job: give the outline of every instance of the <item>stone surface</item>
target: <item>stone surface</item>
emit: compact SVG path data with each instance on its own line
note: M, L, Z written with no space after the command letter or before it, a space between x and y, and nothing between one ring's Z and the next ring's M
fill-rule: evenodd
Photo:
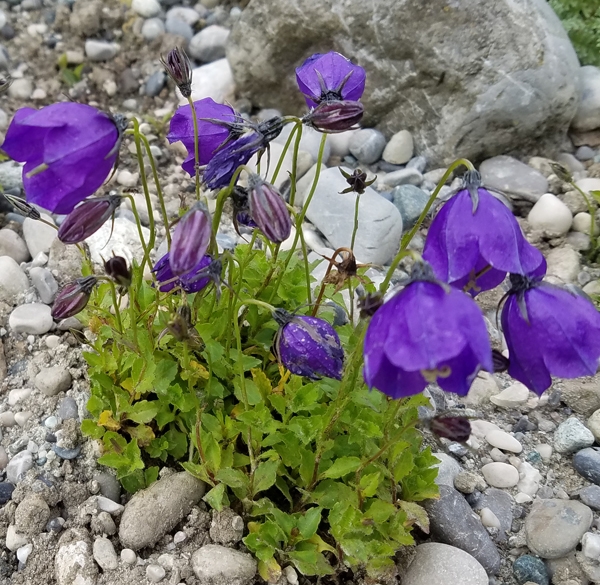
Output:
M581 378L579 379L568 379L563 381L563 388L561 394L561 400L567 404L573 411L588 417L600 408L600 386L594 378Z
M492 487L486 489L473 508L477 511L483 512L484 509L491 511L499 523L499 528L498 532L494 538L497 542L505 542L507 539L512 527L514 501L511 495L503 490ZM483 513L482 515L482 524L483 522Z
M349 146L350 152L360 163L369 164L376 162L380 159L386 144L385 136L380 132L371 128L366 128L358 131L353 134L350 140Z
M593 518L593 514L590 508L579 502L553 499L535 501L525 521L525 528L527 545L533 553L545 559L555 559L563 557L574 548L591 525Z
M50 508L43 498L37 494L29 494L20 502L15 511L15 526L18 532L28 535L35 535L42 532L50 516Z
M41 267L32 267L29 272L31 280L37 291L43 303L48 304L52 303L58 291L58 285L54 277L50 271Z
M500 449L519 454L523 449L523 448L520 442L512 436L504 431L500 430L499 431L493 430L485 436L486 441L491 445Z
M220 59L194 69L192 72L192 100L197 101L206 97L210 97L217 102L221 103L226 102L233 102L235 99L235 84L230 66L227 59ZM178 89L177 94L180 99L180 105L188 102L181 95Z
M96 585L98 574L98 570L92 555L92 546L87 532L83 529L68 529L61 537L58 544L58 549L55 559L55 575L58 585Z
M119 44L93 39L87 39L85 43L85 53L89 60L97 62L112 60L118 53L120 49Z
M596 485L600 485L600 447L590 447L578 451L573 457L573 465L576 471L585 478Z
M438 473L435 481L439 487L441 485L446 485L450 487L454 487L455 480L459 473L461 473L462 469L459 463L451 456L446 453L441 452L437 452L433 454L440 462L438 465Z
M96 232L91 236L85 240L89 247L92 261L99 266L103 266L103 259L109 254L125 257L129 266L134 259L139 263L142 261L144 252L139 237L138 227L132 222L127 219L118 216L113 222L107 222ZM150 232L147 228L142 227L142 232L146 241L148 241Z
M163 22L160 18L150 18L144 22L143 27L142 25L141 33L145 40L152 41L158 38L164 34L165 30L165 26Z
M548 190L548 181L540 172L510 156L501 155L484 161L479 168L483 182L490 189L497 190L514 199L522 199L536 203Z
M396 186L392 192L392 201L401 214L404 231L408 230L413 227L429 200L429 196L419 188L410 184Z
M53 396L70 388L72 380L71 374L64 367L58 366L52 366L48 367L42 368L35 378L35 387L47 396Z
M490 397L490 401L496 405L505 408L516 408L526 403L529 397L529 391L526 386L519 382L516 382L499 393Z
M499 462L493 462L485 465L481 468L481 470L487 483L492 486L498 488L508 488L516 486L519 480L519 474L517 469L510 464Z
M12 304L16 302L18 296L23 294L29 288L29 282L27 277L15 260L9 256L0 256L0 301Z
M132 0L131 5L132 10L137 14L145 18L151 18L156 16L160 14L161 8L160 3L156 0Z
M11 229L5 228L0 230L0 257L4 256L8 256L14 259L19 264L22 262L26 262L30 257L30 255L26 244L19 234Z
M440 498L436 500L427 500L425 506L430 518L432 536L438 540L459 548L475 557L488 573L494 574L500 569L500 556L488 533L481 523L479 517L473 512L463 496L452 487L441 485L440 490Z
M354 250L357 260L364 263L384 264L392 259L398 249L402 231L402 220L399 212L393 204L383 198L369 186L360 197L359 210L359 223ZM323 234L334 248L350 245L354 223L355 193L340 194L347 186L346 181L337 168L332 167L323 171L307 212L307 217ZM302 202L306 193L298 193L298 202ZM346 168L347 172L353 172Z
M25 218L23 225L23 236L27 245L31 257L34 258L41 252L48 254L53 241L57 238L57 230L50 226L30 218ZM53 223L52 218L46 214L42 214L42 218Z
M211 538L215 543L227 545L233 544L241 540L244 532L244 520L230 508L225 508L221 511L214 510L211 525L209 532Z
M580 87L580 93L581 97L575 117L572 122L572 126L574 130L582 132L593 130L600 127L600 68L591 65L581 67L579 71Z
M414 150L414 143L412 135L408 130L402 130L392 136L386 146L383 152L382 157L383 160L390 163L399 165L408 163L413 156Z
M27 471L32 468L33 464L32 454L28 451L22 451L13 456L6 468L6 477L9 482L16 485Z
M118 565L118 558L112 542L108 538L100 537L95 540L93 544L93 555L95 560L103 571L108 571L117 569Z
M155 543L178 523L204 495L205 484L185 472L181 472L163 478L153 484L148 488L137 492L126 505L119 528L119 538L122 545L135 551Z
M554 436L554 447L557 452L568 454L593 445L595 438L591 431L577 418L571 417L560 424L556 430Z
M554 195L550 193L546 193L537 201L529 213L527 218L529 223L533 229L540 230L548 237L556 237L566 234L571 228L573 221L573 216L567 205Z
M39 335L46 333L53 327L53 320L51 316L51 310L49 306L39 303L30 303L15 308L11 313L9 319L9 326L14 333L21 333Z
M364 98L366 126L376 126L389 136L400 130L409 130L413 135L418 152L434 163L447 164L459 157L476 158L496 155L513 149L542 148L542 141L555 147L564 136L577 107L579 64L571 44L560 22L545 0L533 0L525 6L518 3L483 3L471 0L449 5L443 0L409 0L399 9L395 0L339 3L335 0L299 0L291 11L286 3L274 3L270 0L254 0L245 9L233 28L227 51L241 93L259 107L276 107L290 113L300 113L305 107L295 84L294 69L313 53L335 49L367 68L367 87Z
M546 256L547 264L547 275L556 277L562 284L566 284L577 281L577 276L581 269L579 253L570 247L566 246L560 248L556 248L550 251Z
M193 553L191 561L193 570L197 578L203 583L237 585L248 585L256 574L257 562L251 555L242 553L236 550L218 545L209 544L202 547Z
M524 555L515 560L513 567L513 572L518 582L523 584L528 583L533 583L539 585L549 585L549 576L544 562L540 559L531 555Z
M484 568L473 556L456 547L440 543L425 543L416 547L415 555L408 569L402 579L402 585L452 585L460 583L462 585L488 585L489 580Z
M579 490L578 495L582 502L586 505L595 510L600 510L600 486L595 485L591 485L583 488Z

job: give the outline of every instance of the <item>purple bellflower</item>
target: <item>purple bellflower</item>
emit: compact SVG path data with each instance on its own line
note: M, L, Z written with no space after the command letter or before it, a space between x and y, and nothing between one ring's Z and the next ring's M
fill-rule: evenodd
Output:
M366 75L363 68L354 64L341 54L333 51L325 54L315 54L308 58L301 66L296 69L296 77L299 88L304 95L308 108L316 108L321 102L338 101L359 101L364 91Z
M501 321L509 352L508 373L539 395L551 386L551 377L572 378L583 376L593 376L597 371L600 359L600 313L588 299L557 286L542 282L539 276L534 278L511 274L510 279L512 286L502 310Z
M210 98L205 98L193 103L198 120L199 146L199 162L203 167L212 159L216 152L230 137L232 131L240 122L241 118L230 106L217 103ZM191 176L195 176L194 130L192 114L190 105L185 105L178 108L170 122L170 130L167 137L170 143L181 141L188 151L188 155L182 165L183 169ZM212 122L207 119L219 120L232 126L223 125ZM240 128L238 135L242 132Z
M491 348L483 316L475 301L463 292L435 280L431 269L428 265L419 263L413 269L410 284L386 302L376 311L369 324L364 343L364 378L370 389L374 387L393 398L400 398L419 393L430 383L436 382L444 390L466 395L474 378L481 369L493 372Z
M290 236L291 230L291 218L285 202L279 192L270 184L261 179L259 175L251 175L249 181L249 188L250 190L248 200L250 216L265 236L273 243L280 244Z
M55 213L69 214L78 203L94 193L105 181L116 164L123 125L120 119L114 119L105 113L85 104L63 102L53 104L40 109L22 108L17 111L7 131L2 148L12 159L25 163L23 170L23 182L28 201Z
M71 212L67 216L60 225L57 236L60 241L66 244L76 244L81 242L99 230L104 224L113 214L120 204L122 199L120 196L107 196L109 197L91 198L87 199L81 203Z
M169 259L170 255L168 252L155 263L153 270L156 279L159 285L160 292L168 292L174 288L179 287L187 293L191 293L198 292L207 286L211 280L215 281L211 276L209 268L215 263L210 255L204 255L193 269L188 272L177 277L171 269Z
M545 271L544 255L526 240L512 212L501 202L481 186L481 177L477 171L469 171L465 176L462 188L439 210L430 227L424 247L423 259L430 263L437 278L458 288L462 288L473 296L482 291L494 288L503 281L507 273L530 274L536 270Z
M338 335L330 324L325 320L310 316L295 315L282 309L275 309L274 318L280 326L274 340L274 352L278 360L282 364L294 374L314 379L325 377L341 380L344 357L344 353Z
M51 313L53 318L59 320L74 316L85 308L89 300L92 291L98 282L96 278L92 276L80 278L73 282L68 284L59 291L53 305Z
M364 108L360 101L328 101L322 102L315 108L302 118L303 122L317 130L326 133L337 133L346 131L354 128L359 123L363 116Z
M212 222L208 212L201 203L196 203L179 221L176 226L172 238L169 261L171 269L175 275L181 275L193 269L199 264L206 252L210 243L212 232Z
M178 47L174 47L168 54L166 58L161 57L160 59L166 72L176 84L180 91L183 97L188 98L192 95L192 73L190 60L184 50Z

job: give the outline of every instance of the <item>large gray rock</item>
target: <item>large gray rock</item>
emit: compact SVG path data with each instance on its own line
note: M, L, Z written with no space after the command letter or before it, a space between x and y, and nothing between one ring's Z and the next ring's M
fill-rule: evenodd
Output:
M392 260L398 249L402 231L402 218L397 208L389 201L380 196L374 189L368 187L360 197L358 219L359 224L354 249L355 255L360 262L378 264L384 264ZM320 178L307 212L307 217L324 235L334 248L350 245L354 223L355 203L357 195L353 193L339 194L349 186L337 167L332 167L321 172ZM298 192L296 202L302 205L311 185L307 183L307 189ZM352 173L351 168L345 171Z
M404 0L373 0L369 2L340 2L336 0L299 0L295 3L252 0L235 25L229 39L227 54L240 93L262 107L276 107L288 113L299 113L306 107L295 84L294 69L313 53L337 50L367 69L367 86L364 98L366 126L376 126L389 136L402 129L410 130L415 140L416 150L434 164L445 164L461 156L481 158L513 150L542 150L546 144L552 149L560 144L577 109L579 63L562 25L545 0L483 2L472 0L449 3L445 0Z
M593 66L585 66L580 69L580 84L581 100L575 117L572 125L574 130L581 131L590 131L600 127L600 68Z
M137 492L126 505L122 517L119 529L119 538L122 545L135 551L154 544L168 532L188 514L194 505L200 501L205 492L205 484L186 472L173 474L161 479L148 488Z

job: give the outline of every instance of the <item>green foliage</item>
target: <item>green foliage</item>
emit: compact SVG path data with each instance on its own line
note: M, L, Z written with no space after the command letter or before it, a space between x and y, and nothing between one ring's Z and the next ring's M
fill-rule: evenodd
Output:
M550 0L550 4L561 20L572 42L582 64L600 66L600 0Z
M362 327L348 325L337 329L348 356L345 379L311 381L292 375L278 365L270 349L277 326L269 310L237 299L256 299L293 311L307 302L306 270L302 260L283 254L274 266L263 251L240 245L226 266L225 275L236 294L225 288L218 302L213 289L186 297L162 293L141 281L140 268L133 268L136 285L129 290L134 311L122 311L122 334L111 311L113 304L108 283L97 288L92 304L97 311L88 317L91 330L97 335L92 350L86 354L92 391L88 409L94 419L83 421L82 432L102 443L101 463L113 468L126 489L133 492L155 481L160 464L179 462L183 468L210 486L203 500L217 511L231 505L248 520L249 532L243 541L259 560L260 575L274 582L289 563L306 575L326 575L360 567L376 579L391 570L397 548L412 543L411 529L415 524L427 531L427 516L417 501L437 496L435 459L428 450L421 450L421 435L415 428L418 406L427 403L421 395L402 401L391 400L377 391L370 392L361 382ZM176 338L168 325L182 304L188 305L194 329Z
M63 53L58 59L57 64L61 79L67 86L71 87L80 81L85 64L74 65L69 65L66 53Z

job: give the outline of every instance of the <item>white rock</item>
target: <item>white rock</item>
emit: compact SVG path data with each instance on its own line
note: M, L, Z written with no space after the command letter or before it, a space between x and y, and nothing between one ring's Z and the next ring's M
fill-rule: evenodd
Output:
M542 481L542 477L539 471L527 462L521 462L517 468L519 475L519 481L517 485L519 492L526 494L533 498L535 496L539 489L540 482Z
M328 135L327 142L330 146L331 150L331 156L336 156L342 158L350 154L350 141L356 130L351 130L343 132Z
M120 217L115 219L113 223L109 222L105 223L97 232L85 240L89 247L92 260L97 266L103 266L103 258L107 258L113 255L123 256L127 261L128 265L131 265L133 258L139 263L141 263L144 253L139 237L138 227L132 222L125 218ZM147 228L141 227L145 242L149 241L150 232Z
M118 558L112 543L108 538L100 537L95 540L93 544L93 555L95 560L103 571L114 570L118 568Z
M11 313L9 319L9 325L14 333L24 333L28 334L41 335L48 332L52 328L53 322L51 315L51 310L49 306L38 303L31 303L16 307Z
M146 578L153 583L157 583L164 579L166 572L162 566L154 564L151 564L146 567Z
M98 510L107 512L112 515L118 515L122 513L125 507L115 502L109 498L102 496L96 496L97 506Z
M281 167L276 180L275 184L279 189L285 181L289 179L289 173L291 172L293 163L293 157L292 148L285 153ZM270 182L272 182L272 178L278 162L283 154L284 150L284 145L273 141L270 146L271 150L271 163L267 173ZM297 167L297 175L299 179L311 171L312 157L307 151L300 150L298 154ZM258 156L254 155L246 166L254 172L257 168ZM261 160L261 170L263 174L266 170L266 158L263 156ZM247 175L244 171L242 174L242 180L245 184L247 180ZM297 189L301 186L299 182Z
M600 68L591 65L584 66L579 69L580 87L581 97L576 115L572 122L572 127L578 131L590 131L600 127Z
M199 12L191 8L180 6L175 6L168 10L166 15L166 19L177 19L182 21L186 23L192 27L200 18Z
M16 527L12 524L10 524L7 529L6 536L6 548L13 552L26 545L28 541L26 536L17 532Z
M488 421L476 419L471 421L471 427L472 435L476 436L477 438L484 439L489 432L502 430L497 425Z
M139 178L139 173L132 173L125 169L118 172L117 179L116 179L119 184L125 187L133 187L137 185Z
M18 100L29 100L33 91L33 84L31 80L27 78L16 78L8 88L8 96Z
M70 529L64 533L59 541L59 547L55 557L55 574L58 585L96 585L98 577L98 571L92 555L92 548L87 539L87 532L81 529ZM79 536L80 540L76 540Z
M303 129L298 150L308 152L311 156L311 167L317 160L323 134L309 127ZM287 141L292 130L292 125L290 124L285 126L279 136L273 140L271 144L277 143L284 145ZM324 147L322 161L324 163L329 159L331 152L330 139L332 135L328 135ZM290 151L292 151L296 140L294 138L290 146ZM272 156L272 161L278 160Z
M4 447L0 445L0 470L4 470L6 467L8 463L8 456Z
M498 462L495 462L484 465L481 470L487 483L493 487L500 488L508 488L516 486L519 480L519 473L516 468L509 464Z
M596 560L600 560L600 534L588 532L586 532L581 539L582 551L585 556L590 559Z
M125 548L121 550L121 560L125 563L132 565L136 564L137 562L137 556L135 552L131 549L127 548Z
M22 427L24 427L29 419L33 416L33 413L29 411L20 411L15 414L15 420L18 425Z
M195 551L192 556L191 562L194 573L201 582L209 583L218 581L229 584L244 585L248 584L255 576L257 568L257 562L252 556L227 547L213 544L208 544Z
M550 251L546 257L547 263L547 275L557 278L559 282L565 284L571 282L576 282L577 276L581 270L579 253L570 247L566 246L560 248L556 248Z
M208 97L219 103L228 102L233 102L235 98L235 84L230 66L226 58L223 58L194 69L192 72L192 100L195 101ZM187 99L182 97L178 89L176 90L180 104L188 104Z
M486 507L481 509L480 514L481 519L482 523L485 527L491 528L495 528L499 529L501 528L501 524L499 520L492 510Z
M160 3L156 0L132 0L131 5L132 10L137 14L145 18L151 18L156 16L160 14L161 8Z
M117 55L121 46L115 43L92 39L87 39L85 42L85 52L90 61L98 62L111 60Z
M591 230L593 230L592 234L598 235L598 226L596 222L592 225L592 219L589 213L585 212L579 212L573 219L572 230L578 232L589 234Z
M17 549L16 554L18 560L24 565L26 564L28 559L30 555L33 550L33 544L27 544Z
M475 406L486 404L490 400L491 396L498 394L500 391L495 377L488 372L482 371L476 377L471 386L467 395L464 399L465 404Z
M533 499L532 497L527 494L520 492L515 496L515 502L519 504L527 503L532 501Z
M401 165L406 163L412 158L414 150L414 144L412 134L407 130L403 130L393 135L387 144L383 152L382 157L383 160L389 163Z
M546 462L550 461L552 455L553 449L551 445L547 444L540 444L535 447L535 449L540 455L543 461Z
M16 424L14 416L14 413L10 411L6 411L1 413L0 414L0 427L11 427L15 425Z
M526 386L519 382L516 382L498 394L490 398L490 401L497 406L505 408L516 408L526 403L529 397L529 391Z
M496 447L494 447L490 452L489 454L493 461L500 462L508 462L508 455Z
M52 366L48 367L42 368L35 378L35 387L46 396L54 396L60 392L68 390L70 388L72 381L72 377L68 370L60 366Z
M547 236L558 236L566 234L571 227L573 219L571 212L565 204L553 194L546 193L537 201L531 210L528 215L528 221L532 228L543 231Z
M23 225L23 235L32 258L34 258L41 252L48 254L52 244L57 237L57 230L51 226L30 218L25 218ZM42 219L54 224L52 218L46 214L41 214Z
M15 260L9 256L0 256L0 301L12 304L15 302L18 296L23 294L29 288L29 282L27 277Z
M28 260L30 255L25 242L13 229L5 228L0 230L0 257L5 256L9 256L15 260L19 264Z
M506 432L501 430L493 430L485 436L485 440L493 446L503 450L515 453L520 453L523 449L523 448L520 442L512 436Z
M141 33L145 40L152 41L163 35L165 32L165 26L163 22L160 18L150 18L144 22L143 27L142 25Z
M17 388L10 391L8 397L8 402L9 406L14 406L18 403L29 398L33 390L29 388Z

